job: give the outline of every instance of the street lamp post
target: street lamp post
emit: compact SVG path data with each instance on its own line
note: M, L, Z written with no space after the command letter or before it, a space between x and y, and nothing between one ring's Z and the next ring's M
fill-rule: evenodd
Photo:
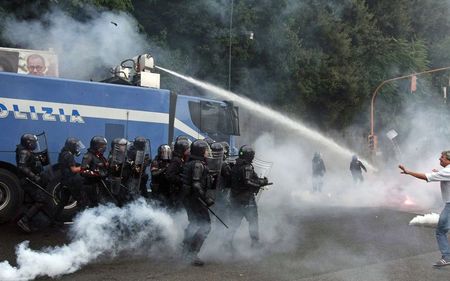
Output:
M447 67L439 68L412 74L407 75L389 79L384 81L378 85L374 92L373 92L371 101L370 120L370 127L369 144L373 143L370 145L370 149L372 153L376 150L376 136L374 133L374 123L375 99L381 87L390 82L403 79L410 78L414 76L418 76L424 74L425 74L442 71L445 70L450 69L450 66Z

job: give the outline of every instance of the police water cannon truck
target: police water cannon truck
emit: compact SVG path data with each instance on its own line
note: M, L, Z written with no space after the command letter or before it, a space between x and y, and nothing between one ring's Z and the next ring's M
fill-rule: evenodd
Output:
M76 137L87 145L93 136L105 136L109 143L116 138L133 139L138 136L142 136L150 140L151 151L156 151L161 144L170 144L178 135L185 135L192 139L203 138L208 136L218 141L227 141L233 145L234 141L233 136L239 135L239 119L238 108L230 102L219 101L186 95L180 95L165 89L160 89L160 75L154 72L154 60L148 53L125 61L112 70L112 77L100 82L81 81L58 78L57 60L54 54L32 50L0 48L0 59L5 58L11 65L18 64L12 68L4 68L0 73L0 129L0 222L6 222L16 216L21 206L27 201L19 184L15 150L23 133L39 134L45 132L50 163L57 169L57 157L67 137ZM34 70L40 70L42 75L30 75L32 66L27 67L28 59L33 53L44 59L41 66L34 66ZM58 194L59 185L52 183L46 187L51 194ZM75 211L76 201L66 207L66 212Z

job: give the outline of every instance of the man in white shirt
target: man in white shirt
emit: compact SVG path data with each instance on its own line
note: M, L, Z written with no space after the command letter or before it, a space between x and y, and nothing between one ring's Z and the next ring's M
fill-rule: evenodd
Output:
M440 181L441 193L445 206L440 215L436 231L436 237L438 246L442 256L441 260L440 260L433 265L436 267L450 265L450 248L447 236L447 233L450 228L450 150L446 151L443 151L439 159L440 165L445 168L438 170L433 169L432 173L424 173L414 172L407 169L402 165L399 165L402 174L406 174L428 182L435 181Z

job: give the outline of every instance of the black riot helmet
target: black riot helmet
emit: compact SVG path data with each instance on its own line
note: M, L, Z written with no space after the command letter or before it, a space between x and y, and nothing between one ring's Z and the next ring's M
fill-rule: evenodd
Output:
M189 148L191 144L189 140L185 139L181 138L183 139L179 139L175 142L173 152L176 156L182 157L184 154Z
M207 142L203 140L195 140L191 145L190 150L190 154L193 159L202 160L203 160L206 158L204 157L209 155L205 153L208 151L209 153L210 148Z
M65 142L64 149L68 150L69 151L74 155L78 156L81 154L81 150L85 148L84 144L78 139L73 137L68 137Z
M28 133L21 136L21 140L20 141L21 145L27 149L31 150L35 150L37 147L37 136L32 134L28 134Z
M219 152L223 152L224 150L224 149L221 143L220 143L215 142L210 145L211 151L212 153Z
M110 156L114 156L118 157L118 155L122 155L126 154L129 144L128 140L124 138L116 138L112 140L111 145Z
M146 150L147 141L144 137L140 136L136 137L133 143L134 148L137 150L142 151Z
M163 144L158 147L158 158L161 160L170 160L172 152L170 146L166 145L168 144Z
M223 146L224 154L224 159L228 158L230 155L230 147L228 143L229 142L224 142L226 141L222 142L221 141L222 148Z
M215 142L210 145L211 152L209 156L206 160L209 171L213 173L216 173L220 172L224 158L224 150L222 144L220 143Z
M253 161L255 154L255 152L253 148L248 145L243 145L239 150L239 158L244 160L250 163Z
M90 150L100 153L104 153L106 149L107 144L107 140L102 136L95 136L91 139L90 144Z
M125 148L128 144L128 140L127 140L124 138L115 138L111 143L111 149L114 149L114 146L116 145L125 146Z

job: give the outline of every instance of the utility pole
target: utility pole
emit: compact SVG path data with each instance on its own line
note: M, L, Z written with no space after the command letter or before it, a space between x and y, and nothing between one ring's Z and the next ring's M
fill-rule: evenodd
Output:
M234 0L231 0L230 14L229 29L229 52L228 71L228 90L231 91L231 77L232 55L232 32L233 14Z

